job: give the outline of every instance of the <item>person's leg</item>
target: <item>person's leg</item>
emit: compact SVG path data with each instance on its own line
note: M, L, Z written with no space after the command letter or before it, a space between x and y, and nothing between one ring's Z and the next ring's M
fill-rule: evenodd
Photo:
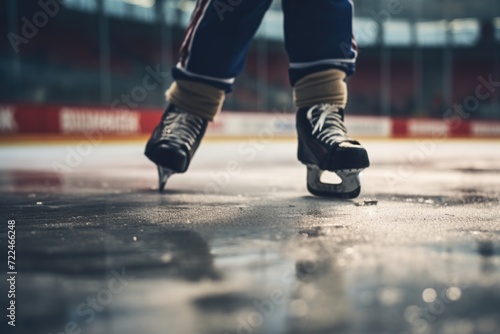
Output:
M299 0L282 0L285 24L285 45L290 63L289 75L291 84L294 88L294 96L298 108L321 103L335 103L344 108L347 100L347 90L344 79L355 72L355 62L357 55L357 47L353 34L352 25L353 9L352 0L318 0L313 3Z
M235 78L241 73L250 43L272 1L268 0L249 1L243 0L198 0L197 5L187 29L185 38L180 51L180 60L172 72L173 76L176 81L167 92L167 98L172 102L185 110L207 119L212 120L221 108L225 93L230 92ZM204 85L210 85L207 89Z
M356 141L348 137L344 122L344 111L347 101L347 86L345 82L346 77L354 73L357 53L352 30L352 21L353 9L352 2L348 0L319 0L313 1L283 0L283 8L285 19L285 43L290 62L290 80L294 90L294 98L297 109L297 127L299 143L298 154L299 160L308 166L307 186L310 192L317 195L353 198L360 194L358 175L361 170L369 166L368 156L365 149ZM319 181L323 170L335 171L341 178L343 183L336 185L326 184Z
M230 91L235 78L242 70L250 42L270 5L273 0L229 0L225 1L215 0L198 0L196 7L186 32L186 36L181 48L179 62L172 72L175 80L166 93L167 99L170 103L165 112L160 123L153 132L146 146L145 155L157 165L160 178L159 191L163 190L168 178L172 174L185 172L203 137L209 121L213 120L222 107L225 94Z
M351 0L318 0L314 1L290 0L283 0L282 4L285 24L285 45L290 63L290 77L291 85L295 86L298 81L310 74L329 69L338 69L344 71L348 77L355 72L355 62L357 55L357 48L352 29L353 5Z
M208 83L230 92L235 77L242 71L247 51L251 41L272 1L268 0L247 1L243 0L198 0L197 5L187 29L185 38L181 47L179 62L173 72L174 78L179 79L186 78Z

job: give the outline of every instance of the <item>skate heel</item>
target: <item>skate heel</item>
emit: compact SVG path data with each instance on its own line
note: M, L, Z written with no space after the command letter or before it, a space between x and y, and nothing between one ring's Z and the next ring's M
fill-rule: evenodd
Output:
M341 183L337 184L321 183L321 176L324 171L314 165L307 165L307 187L309 192L317 196L321 196L337 198L349 198L349 199L358 197L361 191L360 174L363 169L345 169L332 171L341 178Z
M311 149L307 147L308 146L299 139L298 142L298 151L297 156L299 161L306 165L313 164L319 165L323 166L325 164L321 161L318 161L314 155L311 151ZM318 151L322 149L318 147Z

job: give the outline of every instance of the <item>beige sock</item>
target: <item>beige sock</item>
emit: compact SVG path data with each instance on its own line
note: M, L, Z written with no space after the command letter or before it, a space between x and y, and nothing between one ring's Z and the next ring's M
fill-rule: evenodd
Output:
M335 104L344 109L347 102L347 85L345 81L346 73L340 70L334 69L327 70L318 72L308 75L297 82L294 87L294 102L298 108L308 107L319 104Z
M166 98L176 106L183 110L208 120L212 122L221 109L225 98L225 92L207 84L185 80L178 80L173 82L169 89L166 92Z

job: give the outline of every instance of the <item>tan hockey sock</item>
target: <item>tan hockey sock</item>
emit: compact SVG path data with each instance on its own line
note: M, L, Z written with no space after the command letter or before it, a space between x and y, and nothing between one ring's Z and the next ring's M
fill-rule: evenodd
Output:
M173 82L169 89L166 92L166 98L176 106L185 111L208 120L212 122L221 109L225 98L225 92L207 84L184 80L178 80Z
M335 104L344 109L347 102L347 85L345 81L346 73L340 70L335 69L331 69L311 74L299 80L294 87L294 102L298 108L308 107L319 104Z

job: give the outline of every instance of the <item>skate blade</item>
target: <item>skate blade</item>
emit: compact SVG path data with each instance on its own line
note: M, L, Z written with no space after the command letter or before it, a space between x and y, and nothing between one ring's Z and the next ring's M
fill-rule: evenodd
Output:
M169 177L175 172L167 168L161 166L157 166L158 170L159 178L159 192L161 193L164 189L168 180Z
M308 190L313 194L319 196L342 198L354 198L360 195L361 187L359 175L363 169L351 169L332 171L341 179L341 183L337 184L323 183L321 180L321 176L324 171L313 165L307 165L307 182Z

